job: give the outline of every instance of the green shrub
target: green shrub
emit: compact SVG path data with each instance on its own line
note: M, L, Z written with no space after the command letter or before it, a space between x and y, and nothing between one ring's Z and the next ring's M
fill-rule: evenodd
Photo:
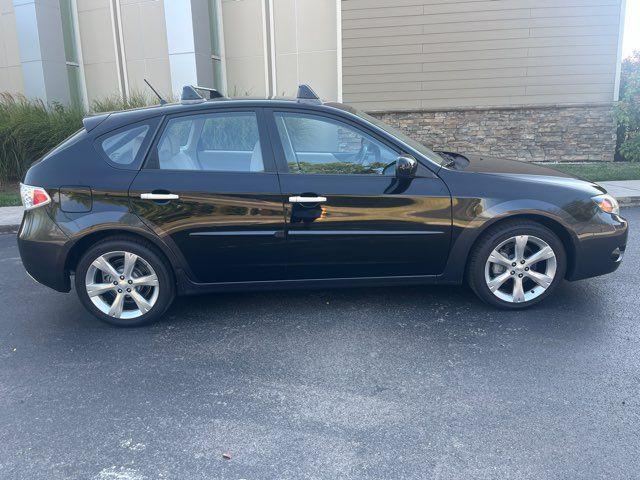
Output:
M107 112L139 108L155 104L157 102L141 92L132 92L125 100L119 95L114 95L94 100L91 105L91 111L94 113Z
M640 51L635 51L632 57L625 59L622 66L620 93L620 101L617 108L618 128L618 153L624 160L631 161L640 161Z
M134 93L125 100L118 96L113 96L93 101L89 112L77 106L67 106L57 103L46 105L40 100L29 100L22 96L16 96L0 92L0 186L5 183L19 181L32 163L66 138L81 128L83 117L91 113L129 109L150 105L157 102L141 93Z
M23 97L16 97L6 94L0 94L0 182L18 181L24 174L33 161L39 158L52 148L81 127L84 113L81 109L55 104L48 107L41 101L30 101Z

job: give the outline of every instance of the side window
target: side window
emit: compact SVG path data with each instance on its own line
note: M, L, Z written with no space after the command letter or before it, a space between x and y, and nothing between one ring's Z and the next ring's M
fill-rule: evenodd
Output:
M275 114L276 123L290 173L319 174L384 174L385 167L393 164L398 157L398 153L366 133L345 123L327 117L298 113L280 113Z
M252 112L229 112L173 118L169 121L157 145L157 163L156 168L170 170L190 170L236 172L264 172L264 167L258 129L256 114Z
M142 145L150 129L149 125L140 125L142 126L132 127L108 136L101 141L101 147L105 153L114 164L122 166L129 166L135 161Z

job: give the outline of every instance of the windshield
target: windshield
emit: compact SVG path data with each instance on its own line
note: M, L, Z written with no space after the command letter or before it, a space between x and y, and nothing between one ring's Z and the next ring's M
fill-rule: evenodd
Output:
M334 106L353 114L373 124L396 138L432 161L441 166L448 162L444 159L439 155L421 143L413 139L397 129L387 124L372 116L351 107L341 104L330 104Z

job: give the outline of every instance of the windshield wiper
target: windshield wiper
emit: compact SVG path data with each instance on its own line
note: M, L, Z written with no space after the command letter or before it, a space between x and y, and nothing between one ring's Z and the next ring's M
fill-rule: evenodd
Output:
M447 160L447 162L443 164L444 167L449 168L457 165L455 156L447 152L439 151L436 152L436 153Z

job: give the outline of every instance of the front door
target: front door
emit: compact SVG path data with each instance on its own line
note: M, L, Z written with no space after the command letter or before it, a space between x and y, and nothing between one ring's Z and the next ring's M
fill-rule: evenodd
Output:
M447 259L451 232L451 200L445 184L427 168L421 165L415 178L401 179L394 177L394 163L401 150L360 125L339 116L284 109L280 111L269 111L271 137L280 174L281 187L286 204L287 236L287 277L298 279L437 275L443 272Z
M203 283L274 280L284 278L285 249L283 207L278 180L270 147L265 148L267 135L263 123L259 121L261 110L222 110L216 109L209 112L169 117L164 123L163 130L152 147L144 166L132 183L129 194L134 212L153 230L184 257L194 281Z

